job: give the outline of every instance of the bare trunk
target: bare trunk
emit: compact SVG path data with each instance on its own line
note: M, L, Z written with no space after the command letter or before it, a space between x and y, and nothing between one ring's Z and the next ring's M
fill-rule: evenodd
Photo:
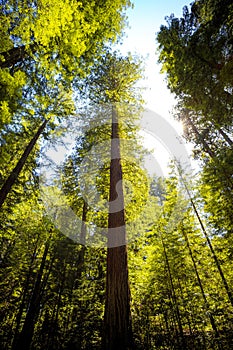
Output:
M11 173L3 185L0 191L0 207L2 206L8 194L11 190L12 187L16 181L22 169L26 162L28 157L33 149L38 139L44 130L47 124L48 120L45 120L40 126L35 134L32 139L27 146L23 154L20 158L14 169L13 169Z
M124 202L122 182L122 172L120 150L119 128L117 112L113 107L112 116L111 154L110 179L109 209L108 226L108 238L107 261L106 299L104 322L104 329L103 348L106 350L124 350L132 348L132 333L130 309L130 293L128 279L127 249L126 244L125 216L124 209Z
M224 168L214 152L212 150L208 144L205 139L199 132L195 125L192 121L187 115L186 118L187 119L189 124L199 140L201 144L202 144L205 151L212 159L218 167L220 167L221 170L224 176L227 181L228 185L232 190L233 188L232 175L228 173L225 167Z
M205 237L215 263L222 281L230 302L233 307L233 296L225 276L221 267L221 265L217 256L214 248L207 232L200 216L197 209L187 185L180 172L181 171L179 171L182 181L184 185L189 198L194 212L196 216L201 227L203 233Z
M220 128L218 130L219 132L227 143L228 143L228 145L232 147L233 146L233 142L227 134Z
M28 294L29 288L30 280L32 276L33 266L35 259L37 250L37 246L39 238L39 234L37 240L31 259L31 261L29 267L28 274L27 272L26 280L24 284L23 293L20 305L16 318L16 326L14 332L14 336L12 345L12 349L14 349L16 345L17 344L19 331L22 317L24 309L25 309L26 299Z
M194 203L192 199L191 198L191 203L198 220L201 226L201 227L206 239L214 260L217 268L218 270L228 297L231 304L233 307L233 297L226 279L221 267L221 265L216 254L210 239L207 232L206 231L198 212Z
M20 334L17 342L15 346L14 350L29 350L32 341L35 325L39 314L40 304L42 296L41 290L42 282L42 278L46 262L48 252L49 248L49 240L45 243L45 247L43 255L40 266L35 284L26 317L24 323L23 328Z
M83 206L82 217L82 222L80 236L80 242L84 247L86 243L86 229L87 213L88 209L87 204L84 200Z
M86 248L85 243L86 245L86 237L87 229L86 224L88 208L87 204L84 200L83 206L82 217L82 222L80 236L81 249L80 249L77 264L76 280L80 282L77 283L80 283L81 278L84 267L85 256Z
M191 118L186 115L186 117L185 117L188 121L188 123L191 127L194 133L197 137L199 141L203 146L205 151L207 152L212 159L214 159L216 158L215 154L211 149L208 144L205 140L203 136L200 133L195 125L191 119Z
M217 339L219 338L219 335L217 327L213 316L210 310L209 304L205 294L201 279L199 275L199 273L197 267L192 251L189 241L188 237L182 225L182 233L185 239L187 247L189 251L189 254L191 258L198 283L201 293L205 306L207 314L208 314L211 325ZM221 349L220 345L219 348L220 349Z
M176 318L177 320L181 344L180 344L183 350L187 349L187 347L184 335L183 328L181 320L180 312L177 299L172 276L170 266L166 249L164 241L161 234L161 237L163 248L165 260L168 272L169 279L171 287L171 292L172 298L174 302L176 314Z

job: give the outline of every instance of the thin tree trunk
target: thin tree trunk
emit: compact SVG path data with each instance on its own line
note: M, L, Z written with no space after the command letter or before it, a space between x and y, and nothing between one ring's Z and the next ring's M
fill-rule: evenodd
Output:
M82 245L81 249L79 253L79 264L78 268L79 274L78 272L77 278L80 280L82 274L84 262L85 253L86 249L86 242L87 228L87 224L86 226L88 208L87 204L84 200L83 206L82 219L81 231L80 236L80 242Z
M57 336L59 325L59 312L61 308L62 305L61 300L62 302L62 297L64 290L65 281L67 276L66 275L66 269L64 266L62 277L62 279L59 284L58 289L58 297L55 306L54 305L53 315L51 319L52 327L50 325L50 328L48 334L47 349L51 348L51 344L56 344L57 340ZM63 331L64 333L64 328Z
M46 262L47 256L49 249L49 238L47 242L46 242L44 251L37 277L33 290L28 311L24 323L23 328L19 336L19 338L15 347L14 350L30 350L30 345L32 341L35 325L39 314L40 304L42 296L41 290L42 282L42 278Z
M216 158L215 154L211 149L208 144L205 140L204 138L199 132L197 128L191 119L191 118L186 115L185 118L188 122L188 123L191 127L194 133L197 137L201 144L203 145L204 149L209 155L212 159L214 159Z
M218 270L228 297L231 304L233 307L233 296L229 286L222 269L219 261L212 244L207 232L206 232L205 228L201 219L194 203L192 199L190 199L194 211L200 224L211 252L217 268Z
M201 334L202 334L203 338L203 345L205 342L205 336L203 331L203 335L202 333L204 324L203 322L202 325L201 332L199 327L197 324L196 317L195 319L196 313L196 312L194 309L194 307L192 303L190 306L190 325L193 331L194 341L194 348L197 341L198 348L201 348L202 340ZM189 285L187 281L188 280L184 280L185 289L186 293L189 289ZM198 333L198 337L197 335ZM206 350L206 346L205 349Z
M191 339L191 341L194 347L193 331L191 324L190 318L188 312L186 316L186 317L189 329L189 336ZM184 289L182 285L179 276L178 279L178 283L181 296L183 307L186 308L186 306L184 294L183 289ZM185 290L186 292L186 287Z
M84 247L86 243L86 230L87 232L86 226L87 216L88 208L87 204L84 199L83 207L82 216L82 221L80 237L80 242Z
M213 316L210 310L209 304L205 294L201 279L199 275L199 273L197 267L192 251L187 234L184 229L183 224L181 227L182 233L185 239L187 247L189 251L189 254L191 258L198 283L202 295L206 310L208 313L209 318L211 325L212 328L216 337L217 341L219 341L219 333ZM221 349L221 346L219 342L218 344L218 348Z
M181 172L179 171L182 181L184 185L189 198L194 212L196 216L201 227L203 233L205 237L215 263L222 281L230 302L233 307L233 295L231 291L220 264L220 263L216 254L213 246L200 216L197 209L187 185L185 181L182 176Z
M204 138L199 132L197 128L191 119L191 118L186 115L185 119L186 118L193 131L196 135L200 142L203 146L205 151L220 168L227 181L228 185L232 190L233 188L232 175L226 172L225 166L224 168L221 163Z
M161 314L163 314L165 325L165 330L166 328L165 335L165 339L163 339L163 343L165 340L165 346L170 347L172 345L173 345L171 333L169 317L167 313L167 311L165 311Z
M167 267L170 284L171 285L172 299L174 300L176 315L177 320L178 324L179 334L181 338L181 344L183 350L187 349L187 347L184 335L183 330L180 313L176 295L175 290L174 283L173 285L173 280L171 272L170 265L164 241L162 236L161 234L161 239L163 248L166 265Z
M218 130L221 135L222 135L224 139L228 144L228 145L232 147L233 146L233 142L227 134L220 128Z
M72 288L71 293L71 299L72 297L72 293L74 288L78 281L79 284L80 282L84 267L85 256L86 248L85 243L86 245L86 239L87 229L86 222L87 218L88 206L86 202L84 200L83 204L82 217L82 221L80 235L80 241L81 247L76 260L77 265L76 266L75 282Z
M25 307L26 298L29 290L29 286L30 280L32 274L33 266L35 259L37 248L38 241L39 239L39 234L38 236L37 241L33 252L30 264L24 285L22 299L20 305L19 310L16 317L16 326L14 332L14 336L12 345L12 349L14 349L17 343L18 339L18 334L19 332L22 315Z
M111 154L110 179L109 209L108 224L108 237L107 260L106 298L104 322L104 327L103 348L106 350L124 350L132 348L132 331L130 309L130 293L128 279L127 249L126 244L125 216L124 209L124 202L122 182L122 174L118 117L115 107L113 107L112 114Z
M2 206L8 194L11 190L12 187L16 181L22 169L26 162L28 157L33 149L38 139L44 130L49 120L45 120L40 126L35 134L32 139L27 146L24 152L20 158L17 164L3 185L0 191L0 207Z

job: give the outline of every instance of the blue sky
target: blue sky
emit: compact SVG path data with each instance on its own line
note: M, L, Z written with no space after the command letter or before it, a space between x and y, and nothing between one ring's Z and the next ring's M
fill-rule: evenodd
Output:
M145 43L155 44L155 33L159 31L160 25L166 23L164 18L172 13L179 18L182 14L182 9L184 5L189 5L189 1L185 2L185 0L164 0L160 1L144 0L133 0L134 8L127 11L128 17L129 22L131 29L127 30L127 33L129 37L128 43L132 42L132 47L140 48L145 46Z
M148 90L145 96L149 108L156 109L156 112L168 116L169 110L175 101L166 87L165 76L160 74L160 67L157 62L158 54L156 55L157 44L156 43L156 33L159 31L161 24L166 24L165 17L173 13L178 17L181 17L183 5L189 5L190 1L186 2L183 0L164 0L160 1L144 0L133 0L134 8L127 11L128 17L129 27L126 31L126 35L123 40L123 44L121 49L124 54L128 51L142 55L145 59L146 70L145 74L148 79L143 83L148 89Z
M175 104L175 100L168 89L165 79L165 76L160 73L161 66L157 63L158 57L156 38L156 34L159 30L162 24L166 24L165 17L173 13L177 17L182 17L182 10L185 5L189 6L190 1L180 0L164 0L160 1L144 0L134 0L134 9L129 9L127 13L128 17L129 27L126 31L126 35L123 40L123 44L120 50L125 54L129 52L144 56L145 68L145 75L147 79L141 82L141 85L146 88L144 95L144 99L148 108L168 121L171 126L175 129L176 139L178 132L179 136L182 132L182 125L175 121L172 115L172 109ZM145 139L144 146L150 149L154 149L154 157L162 170L166 175L168 170L167 165L171 156L175 156L168 152L166 145L159 140L146 133L142 133Z

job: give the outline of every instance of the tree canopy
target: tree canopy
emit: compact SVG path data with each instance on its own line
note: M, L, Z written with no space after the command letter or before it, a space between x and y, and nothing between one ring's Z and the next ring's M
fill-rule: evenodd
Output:
M183 123L185 139L193 144L193 156L198 160L199 168L196 174L186 174L176 159L171 161L169 174L163 178L149 175L143 164L145 152L139 132L138 122L143 112L143 102L138 84L143 77L142 59L132 54L123 55L112 45L122 38L124 28L127 23L126 10L133 5L129 0L63 0L38 0L34 1L0 0L0 164L0 349L5 350L226 350L233 348L233 237L232 192L233 188L232 109L233 5L231 0L197 0L184 8L182 17L169 16L157 35L159 60L169 88L178 100L173 116ZM67 134L75 138L74 146L62 162L51 172L47 149L67 142Z

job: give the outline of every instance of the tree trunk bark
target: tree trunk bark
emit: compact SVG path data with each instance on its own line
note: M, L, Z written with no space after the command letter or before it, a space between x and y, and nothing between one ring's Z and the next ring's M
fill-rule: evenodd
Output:
M40 126L35 134L27 146L24 152L20 158L14 169L12 171L8 178L7 178L0 191L0 207L2 206L8 194L11 190L12 187L16 181L22 169L26 162L28 157L33 149L38 139L44 130L49 120L45 120Z
M4 61L0 62L0 68L9 68L18 63L23 61L25 58L27 54L27 51L25 46L24 45L17 47L13 47L13 48L5 52L1 52L0 55L2 55L4 57ZM30 44L28 48L33 52L37 51L35 50L36 44L34 43L32 44Z
M15 346L14 350L29 350L32 341L35 325L39 314L40 304L42 296L41 290L42 282L42 278L44 270L49 249L50 240L49 238L47 242L46 242L44 251L40 266L35 284L29 306L22 330L20 334L16 345Z
M122 182L122 173L119 132L118 116L115 107L113 107L112 114L111 154L110 179L109 207L108 226L107 270L106 289L106 297L104 323L103 350L126 350L133 348L132 341L132 330L130 308L130 292L128 278L128 266L127 257L126 234L125 223L124 200Z

